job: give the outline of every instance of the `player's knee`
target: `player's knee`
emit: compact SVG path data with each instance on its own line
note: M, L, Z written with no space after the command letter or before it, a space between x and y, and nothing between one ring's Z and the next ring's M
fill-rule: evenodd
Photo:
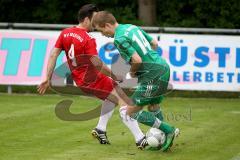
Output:
M119 112L121 117L125 115L126 115L127 110L127 106L124 106L119 108Z
M131 112L133 111L131 110L126 106L122 107L120 107L119 110L120 115L122 118L126 116L130 116L135 112Z
M135 112L132 112L128 113L128 116L136 120L137 120L137 118L139 115L139 111Z
M125 107L120 107L119 110L120 117L122 120L126 120L128 116L127 115L127 106L123 106Z
M126 114L131 117L133 116L134 112L127 110Z
M119 98L120 100L121 98L121 101L125 104L129 105L133 105L133 102L125 93L119 86L116 86L115 89L117 94Z
M128 116L133 117L134 117L136 113L140 111L142 108L143 107L139 107L129 106L127 108L127 112L126 112Z

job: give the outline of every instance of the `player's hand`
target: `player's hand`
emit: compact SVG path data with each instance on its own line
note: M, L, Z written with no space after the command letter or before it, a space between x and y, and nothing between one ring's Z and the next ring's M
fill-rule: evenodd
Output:
M50 86L50 80L47 80L43 81L37 88L37 92L38 90L39 94L44 94L46 91Z

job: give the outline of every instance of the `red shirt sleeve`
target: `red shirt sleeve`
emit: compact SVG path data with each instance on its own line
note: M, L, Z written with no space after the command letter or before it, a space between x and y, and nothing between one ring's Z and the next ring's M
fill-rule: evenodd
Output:
M55 48L61 48L62 50L63 46L63 33L62 31L58 38L55 44Z
M98 55L96 47L96 42L94 38L92 38L88 40L85 46L85 54L94 55Z

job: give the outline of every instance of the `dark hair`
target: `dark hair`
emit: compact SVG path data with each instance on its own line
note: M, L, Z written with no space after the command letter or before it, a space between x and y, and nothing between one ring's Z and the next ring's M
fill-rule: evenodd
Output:
M97 6L93 4L87 4L83 6L82 6L79 11L78 14L78 21L81 22L87 17L90 19L92 18L93 14L93 12L97 12L98 10Z

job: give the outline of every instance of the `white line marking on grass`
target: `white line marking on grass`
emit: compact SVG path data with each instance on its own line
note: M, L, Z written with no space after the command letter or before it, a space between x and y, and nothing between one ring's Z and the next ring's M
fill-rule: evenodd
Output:
M230 113L235 114L240 114L240 111L230 111Z

